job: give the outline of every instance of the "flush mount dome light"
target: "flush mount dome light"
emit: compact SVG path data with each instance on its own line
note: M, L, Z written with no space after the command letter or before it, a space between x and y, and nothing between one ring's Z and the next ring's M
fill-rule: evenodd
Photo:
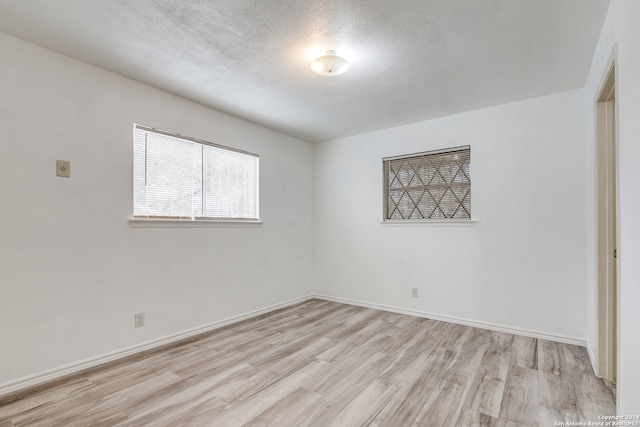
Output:
M337 55L335 51L329 50L324 55L317 58L310 63L311 70L317 74L325 76L335 76L344 73L349 67L348 61L344 58Z

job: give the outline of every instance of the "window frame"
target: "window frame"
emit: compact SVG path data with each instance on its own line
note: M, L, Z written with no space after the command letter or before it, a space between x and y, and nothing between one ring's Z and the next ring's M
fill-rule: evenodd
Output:
M258 154L236 148L223 145L158 129L151 127L134 123L133 160L132 211L132 216L129 220L130 227L140 228L189 227L223 227L227 226L232 227L250 227L262 225L260 214L260 157ZM255 168L255 218L237 218L196 216L194 215L189 217L181 216L135 215L135 197L136 181L135 177L136 145L135 136L137 131L156 134L222 150L245 155L255 157L256 161Z
M386 225L414 226L429 225L439 226L458 225L465 226L472 225L476 222L471 211L471 145L460 146L406 154L386 157L382 158L382 182L383 192L382 217L381 224ZM469 159L469 172L467 175L468 181L469 213L469 217L459 218L389 218L390 184L388 170L388 162L419 157L434 156L443 154L459 152L460 151L468 151Z

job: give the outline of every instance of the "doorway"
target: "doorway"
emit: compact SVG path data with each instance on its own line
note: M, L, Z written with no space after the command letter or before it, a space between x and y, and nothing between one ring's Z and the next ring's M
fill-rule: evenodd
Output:
M596 97L595 114L596 135L595 146L595 200L596 206L595 219L596 227L595 240L596 244L597 316L598 351L598 376L614 382L617 378L617 349L618 345L617 304L618 295L617 258L617 220L618 216L617 199L617 140L615 61L615 55L606 72L599 92Z

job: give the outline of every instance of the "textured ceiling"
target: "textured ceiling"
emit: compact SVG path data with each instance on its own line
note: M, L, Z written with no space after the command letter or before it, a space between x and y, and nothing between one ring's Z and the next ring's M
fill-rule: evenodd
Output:
M317 142L582 87L610 0L407 0L392 2L385 0L73 0L0 0L0 31L184 97L311 142ZM334 77L317 76L309 70L309 60L330 48L347 57L352 65L347 73Z

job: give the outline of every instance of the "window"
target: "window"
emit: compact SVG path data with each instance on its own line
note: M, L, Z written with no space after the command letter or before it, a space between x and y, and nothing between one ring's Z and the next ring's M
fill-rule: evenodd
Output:
M134 217L203 220L232 220L257 221L259 212L258 192L259 168L259 157L254 154L194 139L171 134L142 126L134 125Z
M470 146L454 148L387 158L383 159L384 177L384 220L465 219L471 220Z

